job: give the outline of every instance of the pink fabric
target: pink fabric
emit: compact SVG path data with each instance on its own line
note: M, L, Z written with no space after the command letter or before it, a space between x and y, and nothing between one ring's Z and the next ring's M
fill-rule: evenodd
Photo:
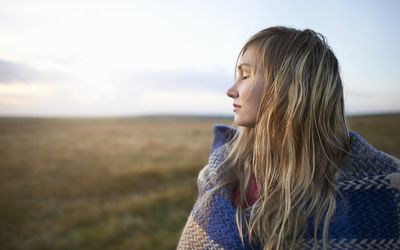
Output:
M246 208L249 206L252 206L258 198L259 196L259 191L257 186L256 179L254 174L252 174L250 178L249 189L246 195L246 200L248 204L248 206L247 205L246 203L242 204L243 209L244 208ZM232 193L231 198L232 198L232 202L235 207L238 202L239 194L239 191L237 187Z

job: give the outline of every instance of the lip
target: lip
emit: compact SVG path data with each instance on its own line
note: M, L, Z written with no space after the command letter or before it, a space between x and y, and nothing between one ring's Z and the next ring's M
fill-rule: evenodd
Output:
M239 108L240 110L241 106L237 104L234 103L233 106L233 111L236 112Z

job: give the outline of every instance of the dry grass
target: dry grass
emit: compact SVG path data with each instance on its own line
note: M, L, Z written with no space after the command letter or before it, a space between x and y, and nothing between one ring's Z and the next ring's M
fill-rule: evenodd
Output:
M201 119L37 119L1 118L0 123L0 249L41 249L175 249L181 231L196 197L196 179L198 171L206 164L212 138L212 125L216 123L230 124L230 120ZM399 157L400 153L400 142L399 133L400 115L375 117L359 117L351 119L352 128L369 140L375 146Z

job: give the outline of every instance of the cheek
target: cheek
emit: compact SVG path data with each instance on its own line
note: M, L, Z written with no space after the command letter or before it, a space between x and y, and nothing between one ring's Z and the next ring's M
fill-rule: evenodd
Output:
M245 100L247 95L248 95L248 91L249 93L247 86L245 85L240 85L238 88L239 95L242 100Z
M253 106L255 95L255 88L250 86L250 84L247 85L243 86L242 86L240 94L243 104L247 104L244 106L249 106L249 105Z
M254 99L256 101L254 101L256 106L259 107L260 104L263 96L263 94L260 90L260 92L258 92Z
M254 97L255 105L256 103L257 107L260 105L262 98L264 94L264 85L263 81L259 80L261 81L257 82L256 86L254 90L254 95L255 93Z

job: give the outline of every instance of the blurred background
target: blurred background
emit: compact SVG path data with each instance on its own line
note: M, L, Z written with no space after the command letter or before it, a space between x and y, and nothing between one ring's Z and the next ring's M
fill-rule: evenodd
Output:
M196 179L199 171L207 162L212 138L212 125L217 124L232 124L232 101L224 94L233 82L235 60L239 51L248 38L261 29L276 25L285 25L300 29L309 28L324 34L340 62L344 83L346 108L351 128L362 135L374 146L400 158L400 46L400 1L330 1L323 4L319 1L178 1L67 0L49 1L0 0L0 249L174 249L197 195Z

